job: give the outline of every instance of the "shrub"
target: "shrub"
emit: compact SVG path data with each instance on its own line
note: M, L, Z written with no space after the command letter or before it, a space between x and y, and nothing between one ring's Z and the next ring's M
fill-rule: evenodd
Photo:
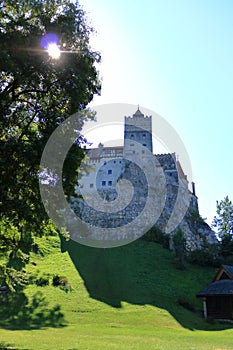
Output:
M52 281L53 286L59 286L60 282L59 284L60 280L60 276L56 275L54 275Z
M219 264L220 266L222 262L218 255L212 253L209 249L207 250L196 249L196 250L191 251L188 253L186 258L189 263L196 265L202 266L219 267Z
M62 286L68 285L68 279L66 278L61 278L59 282L61 283L58 283Z
M32 244L31 250L33 251L31 252L35 252L33 253L38 254L39 250L39 245L37 243L33 243L35 244Z
M163 247L168 249L169 247L169 235L166 234L161 231L158 227L154 226L143 236L143 240L144 239L148 241L152 241L161 244Z
M195 224L200 223L202 224L204 221L205 223L205 220L207 219L203 218L202 217L197 209L194 209L190 211L188 215L188 219L193 223Z
M183 231L179 228L173 236L173 243L176 256L175 259L175 264L176 268L180 270L184 269L184 260L185 250L186 240L184 236Z
M62 277L58 275L54 275L53 278L52 282L53 286L57 287L58 286L67 293L68 292L72 290L72 288L70 284L69 283L68 279L66 277Z
M65 286L69 284L68 279L66 277L62 277L58 275L54 275L53 278L52 282L53 286Z
M68 284L62 285L61 284L60 288L67 293L71 291L72 291L72 289L71 285L67 283Z
M222 257L221 262L221 264L229 265L233 265L233 254L231 255L226 256L228 257Z
M38 278L35 282L37 286L42 286L40 287L44 286L49 285L49 279L47 278L42 277Z
M221 242L220 243L220 253L224 258L229 256L232 257L233 251L233 240L232 235L225 234L222 238Z

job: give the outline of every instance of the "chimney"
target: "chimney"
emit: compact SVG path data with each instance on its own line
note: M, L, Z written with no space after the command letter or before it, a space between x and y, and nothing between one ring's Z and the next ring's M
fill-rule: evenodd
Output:
M196 195L195 184L196 183L192 182L192 192L195 197Z

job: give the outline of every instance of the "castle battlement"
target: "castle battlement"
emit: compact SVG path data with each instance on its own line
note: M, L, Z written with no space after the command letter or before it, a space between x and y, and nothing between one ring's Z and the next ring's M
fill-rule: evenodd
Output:
M137 116L135 117L125 117L125 129L128 130L135 130L136 127L138 132L139 131L145 130L149 132L152 132L152 118L151 116L143 117Z
M137 110L132 116L125 116L125 128L126 130L130 130L132 126L132 128L137 127L138 131L141 129L145 130L149 132L152 132L152 116L144 116L144 114L140 111L139 106Z
M151 116L144 116L144 114L138 115L134 114L133 116L125 116L125 120L127 121L130 120L128 121L138 120L136 121L141 120L149 120L153 117Z

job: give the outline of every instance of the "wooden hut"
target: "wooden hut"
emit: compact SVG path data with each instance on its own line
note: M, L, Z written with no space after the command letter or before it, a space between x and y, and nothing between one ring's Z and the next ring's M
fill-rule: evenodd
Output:
M223 319L232 320L233 318L233 266L226 265L222 265L217 271L212 283L203 290L197 294L197 298L202 298L203 302L204 314L205 318Z

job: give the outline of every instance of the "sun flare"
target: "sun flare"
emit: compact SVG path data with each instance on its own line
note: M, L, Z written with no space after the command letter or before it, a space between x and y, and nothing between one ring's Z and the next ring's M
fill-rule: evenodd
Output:
M60 57L61 53L61 52L57 44L55 43L51 43L48 45L48 49L47 49L49 56L53 58L54 59L58 59Z

